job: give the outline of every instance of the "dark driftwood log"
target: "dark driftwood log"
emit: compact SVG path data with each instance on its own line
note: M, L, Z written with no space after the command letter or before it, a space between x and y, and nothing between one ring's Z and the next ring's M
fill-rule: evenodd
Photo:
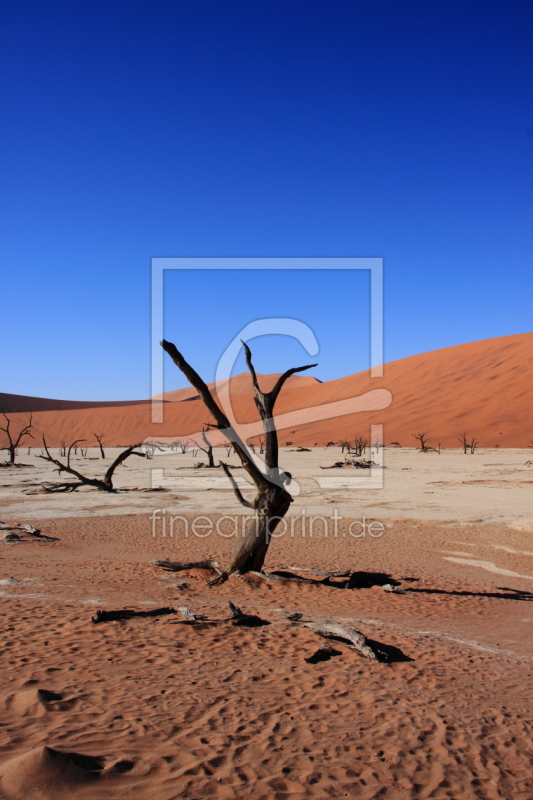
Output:
M342 625L333 621L325 621L323 622L315 622L305 623L305 625L318 634L326 638L333 639L342 639L350 643L353 648L372 661L379 661L378 655L368 644L365 636L354 628L349 626Z
M321 662L328 661L334 653L339 651L334 651L332 647L324 645L320 645L317 651L311 656L304 660L308 663L313 664Z
M233 625L242 625L248 627L257 627L271 624L269 622L257 616L244 613L229 600L229 605L232 616Z
M297 572L308 572L315 575L327 577L349 577L351 573L351 570L341 570L327 571L308 568L300 568L295 566L285 565L280 565L279 569L286 570L293 570Z
M92 618L92 622L96 624L107 621L127 619L135 617L151 617L172 614L176 614L176 609L169 607L161 607L163 608L152 609L144 611L137 611L130 609L125 609L113 611L98 610Z
M329 576L322 580L316 580L291 574L292 573L278 571L270 572L261 572L252 570L247 573L247 575L259 578L268 581L273 581L286 582L316 586L331 586L335 584L329 584Z
M224 574L216 560L206 560L194 562L176 562L168 560L154 560L151 563L168 571L177 572L192 569L207 569L220 575Z

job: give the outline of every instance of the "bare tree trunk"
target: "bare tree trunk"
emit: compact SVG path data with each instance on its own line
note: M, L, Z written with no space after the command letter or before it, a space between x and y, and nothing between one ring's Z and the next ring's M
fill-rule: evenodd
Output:
M97 440L100 450L102 460L103 459L105 459L105 454L102 443L104 438L103 434L97 435L99 434L94 433L93 435Z
M244 468L256 486L256 496L252 502L244 498L227 464L221 462L222 467L231 482L236 496L240 503L255 512L253 520L248 520L243 537L238 540L233 549L227 569L214 582L220 582L232 574L252 571L261 571L272 535L289 509L292 498L283 485L284 474L280 472L278 462L279 452L277 435L273 418L274 406L281 389L289 376L317 365L310 365L286 371L278 380L271 392L263 393L259 386L249 347L243 342L247 366L252 377L255 403L263 423L265 439L265 474L259 469L246 447L212 396L204 382L173 344L164 340L161 345L199 394L215 421L209 425L224 432L239 457Z

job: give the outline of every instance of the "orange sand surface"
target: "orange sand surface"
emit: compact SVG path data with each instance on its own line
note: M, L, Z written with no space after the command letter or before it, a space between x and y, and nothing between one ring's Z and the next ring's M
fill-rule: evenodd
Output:
M310 421L309 412L281 432L281 440L288 439L298 444L313 445L362 435L368 437L371 424L384 424L385 444L397 440L404 446L414 446L413 433L427 431L430 446L458 447L457 437L464 431L478 439L481 447L525 447L532 438L531 399L533 391L533 332L464 344L414 356L385 365L383 378L373 378L366 372L322 384L309 376L293 376L286 385L275 408L277 415L357 397L371 391L384 390L392 394L392 401L386 409L347 414L322 421ZM198 432L208 419L203 404L192 388L165 394L163 424L151 423L151 402L79 403L0 394L0 411L13 412L16 425L27 422L28 411L34 411L35 445L40 446L43 433L50 446L58 446L62 440L86 439L89 444L95 443L93 433L104 433L107 446L127 445L148 438L179 437ZM230 388L236 418L240 423L257 420L248 374L231 379ZM259 376L265 389L270 389L276 376Z
M57 541L5 543L0 546L4 640L2 651L0 796L9 800L123 799L278 798L501 798L528 800L533 797L532 688L533 666L533 550L530 533L496 525L464 525L446 522L388 520L383 537L354 539L346 534L350 520L342 520L337 537L285 537L271 543L266 569L288 564L303 567L387 572L411 594L391 594L376 586L362 589L257 582L252 578L234 578L219 587L207 587L205 572L168 573L149 563L155 558L188 559L214 557L224 564L233 542L221 535L203 540L176 529L174 538L155 536L147 514L51 518L31 522ZM303 624L325 618L352 625L390 650L391 663L371 663L342 643L332 643L337 654L324 663L306 663L323 641ZM90 619L97 609L152 609L163 606L185 606L209 619L189 624L179 614L94 623ZM271 624L254 628L235 626L229 619L228 600ZM301 621L289 622L286 612L301 612ZM494 571L486 568L488 546Z

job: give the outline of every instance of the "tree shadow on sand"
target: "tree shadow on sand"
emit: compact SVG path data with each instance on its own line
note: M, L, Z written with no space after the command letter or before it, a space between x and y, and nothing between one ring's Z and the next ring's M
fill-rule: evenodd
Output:
M506 587L496 587L501 591L495 592L479 592L464 590L448 590L434 589L410 588L409 592L413 594L417 593L472 597L480 597L526 601L533 601L533 593L525 590L517 590Z

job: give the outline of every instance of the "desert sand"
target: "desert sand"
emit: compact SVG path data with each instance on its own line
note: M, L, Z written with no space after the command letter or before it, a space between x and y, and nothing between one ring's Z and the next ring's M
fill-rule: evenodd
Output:
M376 798L533 798L532 697L533 651L528 603L533 600L532 450L479 450L473 455L384 448L382 489L342 489L345 480L371 470L319 470L341 458L340 448L316 448L306 453L283 447L281 464L292 470L299 489L289 516L297 524L270 544L266 570L288 566L367 573L367 588L345 589L346 579L334 578L313 586L235 577L222 586L208 587L208 571L168 572L150 562L158 559L227 561L242 514L228 488L195 484L195 479L220 481L220 471L193 467L204 455L157 453L152 460L132 459L118 474L116 495L90 490L58 495L28 494L52 477L51 467L30 454L20 458L32 466L2 471L1 590L5 639L2 654L0 797L45 800L68 798L232 798L347 797ZM304 624L329 619L354 627L389 653L389 663L372 663L342 642L326 642ZM102 462L94 448L76 465L97 476L119 451L110 450ZM228 601L269 623L254 628L232 624ZM143 612L183 606L208 619L189 623L178 613L145 616ZM122 609L142 612L131 618L92 623L96 611ZM329 661L307 663L322 643L334 646ZM49 538L36 537L7 528L29 522ZM339 479L339 488L321 488L315 476ZM385 591L380 584L397 581L406 594ZM154 485L154 473L163 491L126 491ZM310 516L321 516L330 523L327 532L320 520L310 527ZM297 622L286 618L290 612L303 615Z
M123 800L339 798L533 799L532 689L533 561L533 448L528 448L532 334L450 348L388 365L382 382L360 375L325 384L297 376L280 397L279 414L340 401L381 387L394 395L390 408L300 425L281 434L281 466L292 473L293 505L268 550L265 569L283 579L266 581L251 574L209 587L209 570L168 571L153 561L194 561L211 558L224 567L245 519L221 469L207 469L205 453L156 449L152 458L131 457L115 472L114 494L83 488L73 493L43 494L42 484L59 479L37 445L19 450L20 467L0 469L0 587L4 633L0 706L0 797L4 800ZM106 459L93 447L71 455L71 463L84 474L100 478L121 450L110 445L187 435L200 429L205 416L192 389L165 395L165 424L151 427L149 403L79 404L3 395L20 421L33 409L36 432L45 430L55 458L59 441L106 431ZM404 447L366 448L372 468L331 467L345 458L340 447L323 447L328 440L368 434L369 425L384 422L385 442L400 441ZM373 662L342 640L325 640L306 625L329 620L357 629L380 658ZM255 420L248 377L237 375L230 385L238 421ZM412 432L428 429L444 447L441 452L414 450ZM465 429L484 445L467 455L460 450L456 436ZM238 625L230 610L230 602L255 618ZM251 490L243 470L233 471L245 496ZM237 467L236 457L217 447L214 456ZM314 583L287 581L289 571ZM266 388L277 376L261 376Z

